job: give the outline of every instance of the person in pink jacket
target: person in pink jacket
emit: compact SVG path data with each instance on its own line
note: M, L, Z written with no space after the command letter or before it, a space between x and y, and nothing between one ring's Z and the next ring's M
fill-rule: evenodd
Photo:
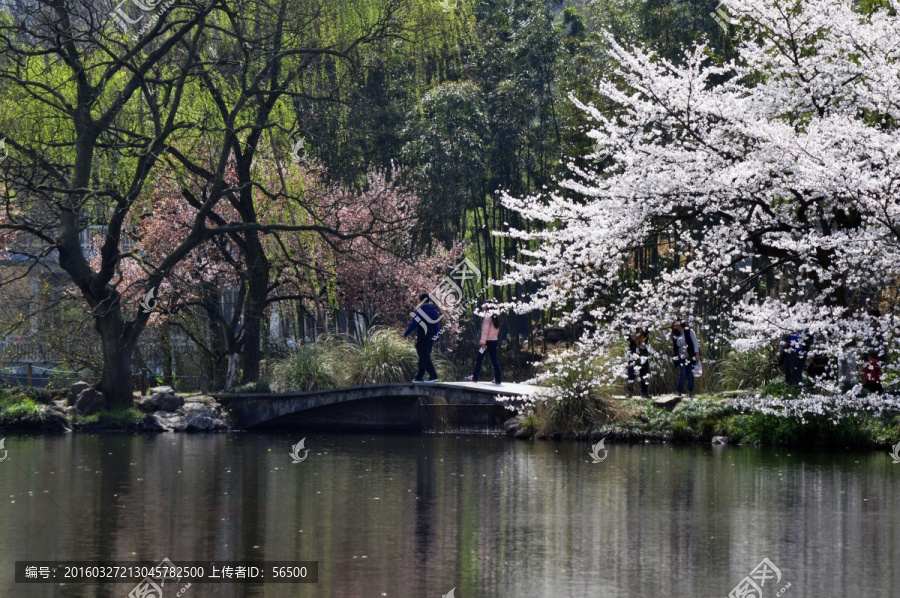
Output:
M501 324L500 315L496 313L492 315L486 313L482 317L481 334L474 372L471 376L467 376L464 380L477 382L480 373L485 352L489 354L494 371L494 378L493 383L497 384L501 384L501 370L498 355L498 338ZM494 304L486 304L482 306L482 311L487 312Z

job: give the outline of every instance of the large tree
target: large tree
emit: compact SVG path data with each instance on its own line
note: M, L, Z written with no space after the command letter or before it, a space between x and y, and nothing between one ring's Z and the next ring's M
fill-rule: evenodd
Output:
M703 45L690 50L678 64L640 47L627 48L611 37L608 44L618 68L599 83L599 91L615 108L607 111L572 99L594 122L598 153L613 156L601 169L572 166L574 175L549 195L505 199L505 204L542 228L540 232L509 231L534 246L533 261L520 264L505 282L540 281L540 289L516 308L524 311L557 306L570 319L586 322L585 351L619 341L630 317L660 328L691 314L728 329L737 347L776 341L781 335L803 329L819 338L818 350L845 361L895 324L889 315L873 318L866 312L900 276L900 106L900 21L897 2L883 2L866 11L846 0L804 0L788 3L765 0L736 0L728 4L738 37L736 60L719 66ZM641 268L649 247L656 268Z
M227 235L247 249L247 326L258 330L246 344L246 376L258 370L258 332L268 285L268 272L259 236L273 230L330 231L319 222L298 226L258 223L253 194L293 195L293 190L257 183L261 145L267 133L280 130L292 95L301 93L303 70L324 55L353 61L353 48L388 34L400 25L398 14L404 0L364 0L339 3L281 0L248 3L224 1L157 3L144 14L145 3L107 15L88 2L58 2L54 0L12 0L0 17L0 95L3 99L0 138L5 138L9 156L0 165L0 231L15 236L16 249L39 260L56 257L87 301L103 345L103 371L100 384L108 408L132 402L131 358L150 314L124 303L114 281L123 260L138 260L146 273L144 288L156 289L171 270L199 245L217 235ZM148 182L165 165L179 174L182 198L195 210L191 230L179 245L153 263L130 249L128 218ZM92 267L81 243L87 227L95 227L103 236L96 267ZM240 221L224 221L214 210L220 201L228 201L240 215ZM291 145L273 134L272 149Z
M0 135L6 138L9 155L0 166L3 211L0 226L7 236L16 234L15 249L39 260L54 256L86 299L103 343L104 368L100 385L109 407L131 402L131 355L148 315L142 311L128 319L113 281L120 261L128 253L122 248L125 219L168 143L182 135L187 125L179 115L188 76L197 61L199 40L215 2L168 8L139 40L122 34L108 14L97 12L91 3L18 0L6 3L0 24L0 91L4 104ZM87 225L102 227L103 238L98 268L91 267L81 242ZM167 269L190 250L186 244L173 251L148 280L149 287L158 285ZM201 217L191 241L195 242L203 232Z

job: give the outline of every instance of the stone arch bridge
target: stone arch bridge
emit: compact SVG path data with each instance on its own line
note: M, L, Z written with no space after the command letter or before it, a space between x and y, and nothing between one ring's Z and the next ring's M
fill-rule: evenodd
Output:
M498 425L515 414L505 406L519 404L536 390L534 386L510 383L503 384L460 382L440 382L436 383L400 383L378 384L303 392L270 394L220 394L214 395L231 417L231 424L234 429L289 428L307 428L341 430L421 431L439 422L452 425Z

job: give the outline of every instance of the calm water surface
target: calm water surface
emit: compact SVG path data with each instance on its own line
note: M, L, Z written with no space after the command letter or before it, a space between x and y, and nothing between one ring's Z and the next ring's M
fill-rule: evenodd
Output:
M134 585L15 585L13 570L15 560L318 560L319 582L313 585L194 584L183 593L184 598L205 597L441 597L455 587L455 598L534 597L724 597L766 557L780 570L781 580L767 579L763 595L789 598L862 596L872 598L900 596L900 469L884 451L862 453L656 445L609 445L607 459L592 464L586 443L524 442L485 436L426 435L420 436L306 434L307 460L293 465L288 452L300 435L233 433L213 435L78 435L6 438L7 460L0 462L0 597L126 597Z

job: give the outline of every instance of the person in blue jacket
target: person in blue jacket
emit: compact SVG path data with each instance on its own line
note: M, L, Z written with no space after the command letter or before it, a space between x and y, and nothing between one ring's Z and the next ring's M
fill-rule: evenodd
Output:
M427 372L430 378L424 381L429 383L438 382L438 376L431 357L434 342L439 339L441 330L440 315L427 293L419 295L420 303L413 316L413 320L404 333L404 337L409 336L415 330L416 334L415 346L418 357L418 371L412 382L423 382L423 375Z

